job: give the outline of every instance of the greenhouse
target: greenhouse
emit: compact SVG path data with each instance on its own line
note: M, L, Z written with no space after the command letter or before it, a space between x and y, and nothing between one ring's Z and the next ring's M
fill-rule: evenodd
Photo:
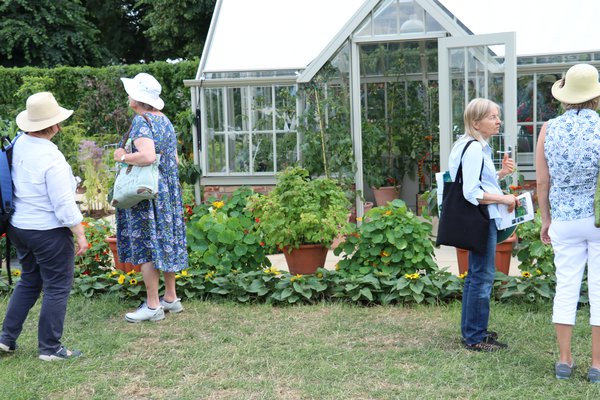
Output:
M201 185L216 192L243 185L265 188L274 184L276 173L300 161L313 175L326 175L338 179L353 194L360 217L364 202L373 200L372 188L395 186L400 188L400 196L410 207L416 207L418 194L430 189L435 182L434 173L445 168L453 141L463 133L462 113L469 100L475 97L486 97L502 105L502 133L493 139L494 150L513 149L519 170L526 180L534 179L536 138L542 123L557 114L559 105L550 95L549 87L573 64L584 61L600 67L600 52L567 47L550 54L516 53L522 38L515 32L474 34L450 0L306 0L299 2L292 0L218 0L196 77L185 82L191 89L192 105L196 120L194 131L195 161L202 169Z

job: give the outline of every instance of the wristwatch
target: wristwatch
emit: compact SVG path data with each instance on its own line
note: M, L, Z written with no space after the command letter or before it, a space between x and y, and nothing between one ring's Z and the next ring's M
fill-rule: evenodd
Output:
M120 159L120 162L124 162L125 158L125 154L123 154Z

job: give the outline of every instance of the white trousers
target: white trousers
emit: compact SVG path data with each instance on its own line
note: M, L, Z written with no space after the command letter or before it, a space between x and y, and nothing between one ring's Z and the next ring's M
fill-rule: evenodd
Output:
M600 326L600 228L594 227L594 217L569 221L552 221L549 231L555 255L554 259L556 271L557 284L553 307L552 323L575 325L577 307L584 270L587 263L588 269L588 287L590 306L590 324L594 326Z

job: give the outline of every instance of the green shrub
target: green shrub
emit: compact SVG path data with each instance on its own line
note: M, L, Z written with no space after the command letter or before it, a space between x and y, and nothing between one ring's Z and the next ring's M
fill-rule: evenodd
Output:
M196 207L193 214L187 222L187 238L191 265L206 265L221 273L228 273L232 271L248 271L257 270L270 265L270 260L266 257L265 244L257 232L253 217L249 212L245 210L248 197L253 193L251 189L242 188L236 190L230 198L226 197L221 201L214 201L209 204L203 204Z
M280 248L289 247L296 248L304 244L321 244L328 246L332 243L333 239L345 231L350 205L343 190L333 179L327 178L310 179L308 171L300 166L286 169L277 175L277 183L274 189L266 195L255 195L249 199L248 208L255 217L259 230L264 236L265 243L270 247Z
M355 233L349 234L344 242L334 251L336 255L344 254L339 263L339 270L347 275L362 276L373 273L379 273L388 274L397 273L401 275L417 273L424 275L439 270L433 258L434 250L431 238L431 224L418 219L402 200L397 199L383 207L375 207L366 214L364 221Z

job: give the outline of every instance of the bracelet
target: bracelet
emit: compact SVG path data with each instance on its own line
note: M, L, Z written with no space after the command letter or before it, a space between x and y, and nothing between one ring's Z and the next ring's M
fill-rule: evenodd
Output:
M125 154L123 154L120 159L120 162L124 162L125 160Z

